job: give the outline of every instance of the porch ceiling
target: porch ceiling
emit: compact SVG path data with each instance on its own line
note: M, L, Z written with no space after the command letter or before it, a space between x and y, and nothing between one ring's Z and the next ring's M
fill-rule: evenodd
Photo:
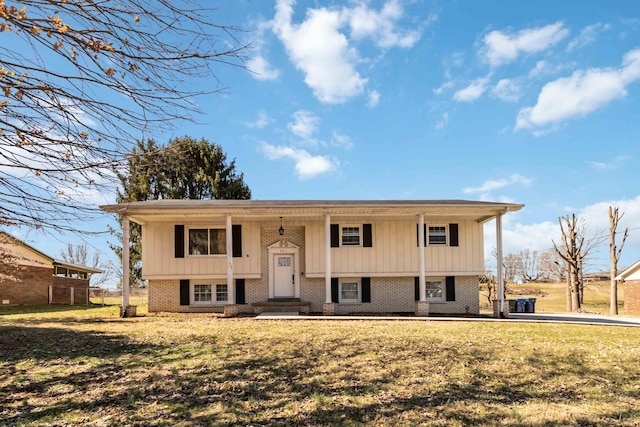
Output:
M405 216L407 220L413 220L419 215L425 215L425 221L458 221L469 220L484 222L494 218L497 214L520 210L524 205L520 204L466 201L462 200L424 201L405 200L397 201L273 201L251 200L159 200L155 201L138 202L101 206L104 211L121 214L138 223L195 220L216 220L230 215L237 221L275 221L282 217L288 221L321 221L327 214L337 221L348 221L357 217L359 221L370 221L390 219L398 220Z

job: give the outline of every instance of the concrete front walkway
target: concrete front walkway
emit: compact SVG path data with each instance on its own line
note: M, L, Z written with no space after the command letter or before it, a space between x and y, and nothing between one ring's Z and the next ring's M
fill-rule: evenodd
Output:
M436 316L428 317L400 316L364 316L348 315L338 316L306 315L300 315L296 313L263 313L254 318L258 320L341 320L345 321L354 320L377 320L418 321L454 321L477 322L514 322L537 323L554 323L596 325L640 327L640 317L630 317L597 315L574 313L563 313L559 314L545 313L511 313L508 318L501 319L492 317L488 315L482 315L475 317Z

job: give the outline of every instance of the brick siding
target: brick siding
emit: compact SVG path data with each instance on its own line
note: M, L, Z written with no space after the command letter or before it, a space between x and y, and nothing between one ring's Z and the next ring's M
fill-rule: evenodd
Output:
M30 266L26 266L14 274L16 280L4 280L0 282L0 304L8 300L10 304L48 304L48 297L49 287L53 282L53 268Z
M640 315L640 280L633 280L629 281L624 281L624 315Z

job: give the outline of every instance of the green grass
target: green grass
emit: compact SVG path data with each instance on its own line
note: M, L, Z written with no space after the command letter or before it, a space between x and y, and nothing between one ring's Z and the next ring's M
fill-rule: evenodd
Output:
M161 426L222 425L387 425L472 426L476 425L543 426L637 425L640 418L640 328L513 323L413 321L259 321L251 319L227 319L211 315L169 315L119 319L117 307L78 308L74 310L18 312L4 307L0 308L0 425L156 425Z

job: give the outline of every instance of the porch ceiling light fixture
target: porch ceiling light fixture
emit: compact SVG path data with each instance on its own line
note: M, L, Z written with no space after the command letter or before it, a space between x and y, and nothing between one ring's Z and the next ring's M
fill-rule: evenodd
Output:
M284 235L284 231L285 231L282 224L283 218L281 215L280 220L281 220L281 224L278 230L280 236L283 236Z

